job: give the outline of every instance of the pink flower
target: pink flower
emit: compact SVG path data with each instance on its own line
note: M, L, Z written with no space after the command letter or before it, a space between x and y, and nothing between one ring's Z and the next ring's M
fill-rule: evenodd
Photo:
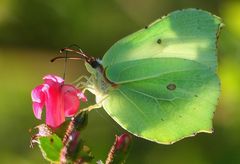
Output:
M116 148L116 150L120 150L123 146L124 148L124 152L127 146L128 148L129 143L130 143L132 138L129 134L125 133L120 136L116 136L115 144Z
M36 87L32 90L31 95L33 103L33 110L34 114L37 119L41 119L42 110L44 105L45 105L46 109L46 124L54 128L58 127L59 126L65 121L65 117L70 117L74 115L78 110L78 108L80 104L80 100L84 101L83 102L87 101L87 99L82 92L73 86L72 85L64 84L64 80L60 77L52 75L48 75L43 78L44 82L44 83Z

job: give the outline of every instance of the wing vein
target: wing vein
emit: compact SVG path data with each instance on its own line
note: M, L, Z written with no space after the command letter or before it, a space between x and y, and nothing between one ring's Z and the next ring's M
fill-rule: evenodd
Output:
M137 104L130 99L124 92L119 89L118 90L125 98L126 99L132 104L136 107L136 108L144 117L149 123L150 121L146 115L143 111L138 105L137 107Z
M158 74L156 75L148 76L140 78L136 79L138 78L131 80L127 80L118 82L118 84L121 84L133 82L145 80L156 78L160 76L167 75L173 73L189 72L193 71L193 70L195 71L202 70L204 69L195 69L189 70L191 69L185 69L187 70L172 71L167 72ZM122 74L122 72L119 73ZM126 71L125 69L124 71Z

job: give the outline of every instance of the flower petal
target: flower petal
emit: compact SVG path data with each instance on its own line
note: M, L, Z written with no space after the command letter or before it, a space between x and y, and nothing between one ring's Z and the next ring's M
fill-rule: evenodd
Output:
M42 90L44 86L42 85L40 85L36 87L32 90L31 95L33 103L33 110L34 114L37 119L41 119L42 109L44 105L45 100L45 96L43 91Z
M62 124L65 120L65 116L70 117L74 115L78 110L78 108L80 104L80 100L83 101L87 101L87 99L83 93L72 85L64 85L64 81L65 80L60 77L53 75L47 75L43 77L44 82L43 84L38 86L34 89L32 91L33 111L36 118L41 119L42 109L45 104L46 108L46 124L52 127L52 128L56 128Z
M44 102L44 93L42 91L42 87L43 89L44 85L40 85L36 87L32 90L31 95L31 97L33 102L38 102L39 103Z
M44 103L33 102L33 110L34 114L37 119L41 119L42 110Z
M54 83L57 84L63 84L64 83L64 79L61 78L61 77L53 75L47 75L43 77L44 82L50 84Z
M116 145L115 145L117 150L122 149L120 148L124 148L123 151L126 151L126 147L125 149L124 147L128 146L132 139L131 135L130 135L126 133L125 133L120 136L116 136Z
M74 115L78 110L80 103L80 101L78 95L81 92L73 86L71 85L64 85L62 88L62 93L64 104L64 112L66 117L70 117Z
M52 84L44 84L44 86L45 86L43 91L44 91L46 99L45 103L46 107L46 124L54 128L58 127L59 126L65 121L64 112L64 106L63 99L61 95L61 86L63 86L58 84L58 83L53 82Z
M79 93L77 95L81 101L86 102L87 101L87 97L82 93L84 92L79 91Z

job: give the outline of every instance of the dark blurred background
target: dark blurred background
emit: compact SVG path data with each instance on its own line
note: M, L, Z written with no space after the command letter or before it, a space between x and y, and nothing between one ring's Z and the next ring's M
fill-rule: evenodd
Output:
M42 82L41 78L48 73L56 74L61 76L64 68L63 60L51 64L49 60L57 55L60 49L71 44L77 44L87 53L101 58L110 46L119 39L140 29L163 15L175 10L192 7L207 10L219 16L224 20L225 26L219 39L219 66L218 70L222 85L222 92L219 104L213 121L215 130L214 134L199 134L195 137L185 139L170 146L162 145L135 138L132 150L128 159L128 163L149 164L184 164L188 163L197 164L226 164L236 164L240 163L240 78L240 1L206 0L131 0L107 0L103 1L95 0L50 0L46 1L40 0L0 0L0 163L16 163L20 164L31 163L47 163L42 157L39 148L29 149L30 133L27 131L42 122L35 119L32 112L30 95L31 89ZM101 109L90 113L89 127L84 131L84 138L92 150L96 160L105 160L108 151L114 140L114 134L120 134L123 130ZM81 75L86 73L83 62L75 61L68 61L66 81L71 82Z

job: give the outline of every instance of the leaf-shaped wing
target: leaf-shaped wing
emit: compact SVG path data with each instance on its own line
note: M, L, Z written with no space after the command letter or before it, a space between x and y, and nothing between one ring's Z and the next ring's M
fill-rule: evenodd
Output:
M124 64L118 64L111 66L106 70L106 74L110 81L111 80L121 84L109 91L107 99L103 103L103 107L112 118L125 129L136 135L152 141L165 144L169 144L179 140L185 137L191 136L199 132L212 132L212 121L213 115L219 94L219 80L215 73L206 66L193 61L181 59L157 58L159 59L146 59L134 64L131 64L135 61L124 63L129 66L132 66L121 72L118 70L123 70ZM146 64L148 65L152 63L149 67L146 68ZM138 69L142 67L147 69ZM117 71L117 75L113 73Z
M184 9L186 10L177 11L173 12L143 29L130 35L115 43L106 53L103 58L103 62L104 68L114 64L122 62L135 60L147 58L151 58L174 57L187 59L196 61L209 67L215 71L217 63L216 50L216 42L219 31L221 25L221 21L218 17L214 16L210 13L205 11L194 9Z

